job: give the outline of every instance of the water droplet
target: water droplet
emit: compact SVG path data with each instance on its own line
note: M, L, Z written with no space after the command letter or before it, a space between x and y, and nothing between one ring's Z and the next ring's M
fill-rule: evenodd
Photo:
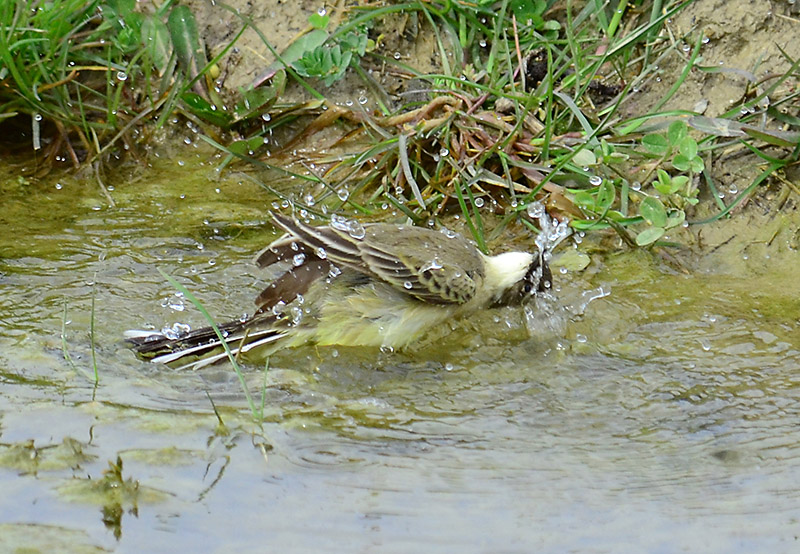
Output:
M403 287L410 290L411 289L413 288L413 285L411 281L406 281L403 283Z
M127 73L123 71L118 71L116 75L117 80L122 81L126 81L128 77Z
M343 188L337 191L337 195L340 200L345 201L349 198L349 192L347 189Z
M352 237L359 240L365 237L366 232L363 226L359 222L355 220L348 221L347 230L348 234Z
M176 293L169 297L162 300L161 305L163 307L168 308L174 311L185 311L185 305L183 301L183 295L180 293Z
M316 256L323 260L327 258L327 253L326 251L323 247L319 246L315 251Z
M532 218L537 219L541 218L545 213L545 209L544 205L540 202L534 202L528 205L527 210L528 215Z
M480 208L484 206L484 199L479 197L475 199L474 204L477 208Z
M438 257L434 257L432 260L420 267L420 271L422 272L430 270L437 270L443 267L441 262Z
M600 176L596 175L592 175L589 179L589 183L594 186L598 186L602 184L603 180L604 179Z
M189 332L192 328L188 325L184 323L173 323L172 325L163 327L160 333L170 340L174 340L179 338Z
M303 264L306 258L305 254L301 252L293 256L292 262L295 267L297 267Z
M303 317L303 313L302 309L298 306L294 306L290 308L290 313L293 325L298 325L301 321Z

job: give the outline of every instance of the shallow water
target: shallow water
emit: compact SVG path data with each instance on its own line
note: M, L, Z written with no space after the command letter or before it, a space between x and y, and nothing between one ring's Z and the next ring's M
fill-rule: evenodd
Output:
M406 354L348 349L303 349L276 356L267 377L265 424L253 425L240 384L226 365L197 372L177 371L138 361L119 339L125 329L203 319L156 271L156 267L181 278L219 320L248 311L261 283L249 260L273 235L265 215L273 198L236 175L216 181L213 165L169 161L131 181L116 183L111 209L94 183L71 178L49 183L20 184L10 167L3 170L0 250L0 522L0 551L23 546L74 550L162 551L177 545L215 553L248 550L388 552L509 552L620 551L789 552L797 548L800 508L800 292L792 240L782 237L733 260L702 256L686 275L641 252L598 256L588 271L557 275L556 325L535 325L529 334L521 312L503 311L454 327L450 336ZM582 315L569 315L586 291L603 289L611 295L590 302ZM250 365L247 381L258 402L264 372ZM99 385L92 384L91 298ZM122 475L104 471L120 457ZM61 326L71 361L65 361Z

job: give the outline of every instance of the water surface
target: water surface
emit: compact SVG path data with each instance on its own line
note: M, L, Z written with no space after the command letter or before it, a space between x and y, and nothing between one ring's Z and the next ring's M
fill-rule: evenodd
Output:
M277 355L267 376L265 423L254 425L240 385L227 365L194 373L139 362L120 340L125 329L185 322L202 325L202 317L157 273L157 267L181 279L220 320L247 312L263 281L249 260L274 235L266 214L274 198L233 173L219 180L213 166L196 160L164 161L135 178L113 183L111 208L95 183L71 177L44 183L20 183L11 167L3 168L0 252L0 526L0 550L23 546L91 551L162 551L177 545L202 551L501 552L680 552L790 552L797 548L800 508L800 306L793 236L785 225L774 241L691 256L685 273L646 253L593 254L593 263L584 273L557 273L556 324L527 325L520 311L488 313L413 352L390 353L348 348L302 349ZM246 379L257 400L265 374L251 364ZM585 291L610 291L575 316ZM94 297L94 354L100 379L94 386L90 332ZM122 474L107 471L120 458Z

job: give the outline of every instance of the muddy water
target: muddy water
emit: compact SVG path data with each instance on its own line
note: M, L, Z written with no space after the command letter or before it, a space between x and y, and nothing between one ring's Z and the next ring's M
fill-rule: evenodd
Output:
M273 235L265 217L272 198L236 175L216 181L213 165L171 160L135 179L114 183L112 208L94 183L72 179L32 184L19 181L10 168L3 169L0 261L0 551L22 546L77 551L161 551L178 545L210 552L254 551L443 552L621 551L788 552L796 548L800 503L800 287L795 278L796 257L788 246L780 256L759 250L728 263L702 261L688 274L676 273L645 254L624 253L597 259L588 272L559 274L555 324L526 326L519 312L488 314L413 352L395 354L341 348L299 350L276 356L266 376L265 423L254 425L239 382L225 365L198 372L176 371L138 361L119 340L124 329L184 322L201 325L202 317L156 272L156 267L180 278L220 320L247 312L261 282L249 259ZM260 366L248 367L248 384L259 402L264 375ZM571 315L586 290L611 292L587 305L583 315ZM100 381L93 384L92 342ZM89 338L94 297L94 339ZM108 470L120 458L121 472Z

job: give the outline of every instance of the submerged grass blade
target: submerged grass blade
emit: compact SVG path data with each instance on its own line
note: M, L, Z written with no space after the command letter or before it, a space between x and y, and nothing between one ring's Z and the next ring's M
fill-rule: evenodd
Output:
M96 275L92 288L90 323L90 334L91 352L93 371L94 383L98 385L99 379L99 375L96 354L95 331L95 315L96 293Z
M177 290L183 294L198 310L204 317L216 334L228 358L236 373L254 419L258 420L259 413L256 407L245 380L243 372L218 326L212 317L201 303L189 290L168 274L159 268L156 268L161 275Z

